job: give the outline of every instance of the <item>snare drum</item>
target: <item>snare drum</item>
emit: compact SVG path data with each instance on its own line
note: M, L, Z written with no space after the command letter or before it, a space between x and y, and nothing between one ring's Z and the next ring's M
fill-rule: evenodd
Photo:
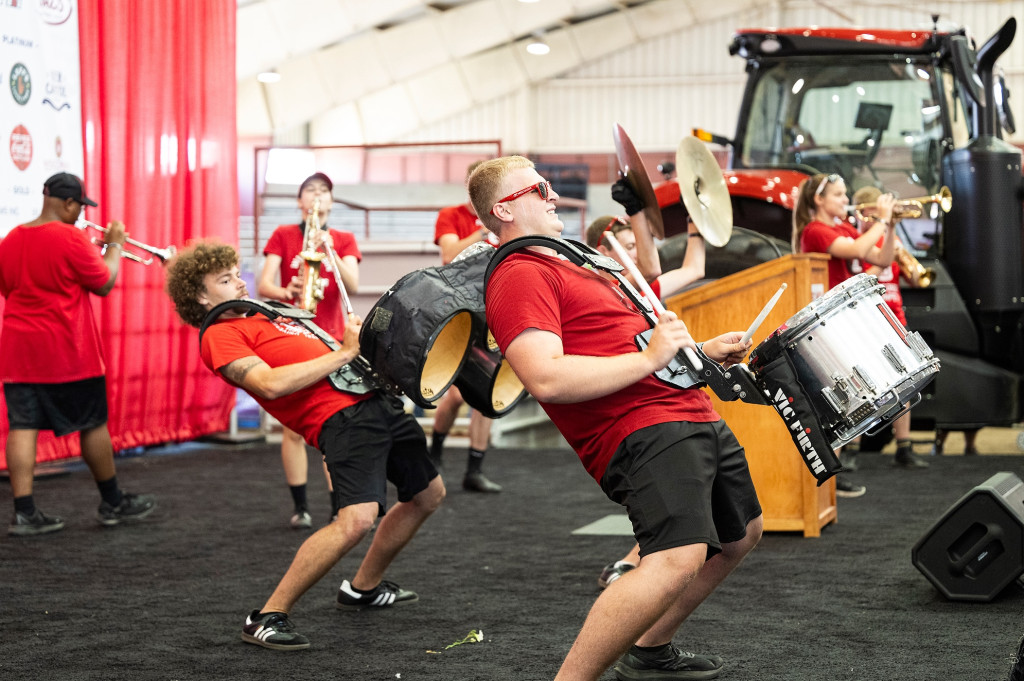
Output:
M837 448L899 414L906 403L918 395L939 370L939 361L918 333L908 332L896 318L881 296L884 289L873 275L859 274L837 286L799 311L752 352L749 366L755 374L782 353L786 353L832 447Z

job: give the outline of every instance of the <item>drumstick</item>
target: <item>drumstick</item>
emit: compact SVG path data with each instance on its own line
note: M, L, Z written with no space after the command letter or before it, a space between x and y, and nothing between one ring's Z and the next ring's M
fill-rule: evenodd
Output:
M781 295L787 287L787 283L782 283L780 287L777 291L764 307L760 313L743 336L740 343L745 344L750 341L754 333L764 320L768 314L777 302Z
M639 286L659 317L666 311L664 307L629 255L611 232L606 232L605 236ZM701 361L691 347L682 348L694 370L699 372L703 366Z

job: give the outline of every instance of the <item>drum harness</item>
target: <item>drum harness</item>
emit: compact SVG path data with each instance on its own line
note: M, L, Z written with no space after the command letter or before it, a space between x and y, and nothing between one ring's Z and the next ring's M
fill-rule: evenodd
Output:
M722 402L740 400L747 403L772 406L783 420L805 464L820 486L843 468L822 433L821 424L800 385L795 372L785 355L768 371L755 376L744 363L726 369L703 353L702 343L697 343L697 354L703 364L699 374L687 363L681 352L663 369L654 374L657 378L676 388L710 387ZM489 262L485 277L485 287L494 271L503 260L516 251L533 246L552 249L577 266L604 271L614 276L625 295L653 327L635 337L635 341L640 351L647 347L657 321L652 306L621 274L622 265L579 241L535 235L515 239L501 246Z
M249 311L248 317L258 313L272 320L282 317L294 321L313 334L333 351L340 349L341 345L313 322L314 313L300 308L276 301L262 301L246 298L223 302L210 310L202 323L199 334L200 347L204 333L226 310L244 308ZM398 389L384 380L365 358L359 355L352 361L336 370L325 378L337 390L354 394L364 394L375 390L379 390L398 395Z
M585 244L574 240L535 235L518 238L500 247L489 262L485 277L487 282L500 262L516 251L533 246L550 248L562 255L570 262L584 268L601 270L614 276L624 294L653 327L636 336L635 341L640 351L647 347L657 321L651 303L635 289L621 273L623 267L611 257L602 254ZM709 386L722 401L733 401L737 399L754 404L769 404L755 382L753 376L743 364L726 369L703 353L701 343L697 343L697 353L703 365L699 373L687 363L686 358L680 353L664 368L656 372L654 376L678 389Z

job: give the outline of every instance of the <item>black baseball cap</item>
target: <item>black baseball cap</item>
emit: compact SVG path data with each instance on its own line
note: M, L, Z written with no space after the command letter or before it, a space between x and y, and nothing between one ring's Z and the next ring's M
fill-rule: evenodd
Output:
M314 181L318 180L324 182L327 186L329 191L333 191L333 183L327 175L321 172L317 172L306 178L300 185L298 193L300 197L307 185Z
M70 173L62 172L52 176L44 182L43 195L61 199L73 199L81 204L96 207L98 204L86 196L83 181L78 177Z

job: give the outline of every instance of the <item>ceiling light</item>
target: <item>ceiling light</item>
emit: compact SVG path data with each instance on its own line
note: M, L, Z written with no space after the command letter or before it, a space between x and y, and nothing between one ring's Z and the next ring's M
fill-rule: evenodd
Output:
M550 51L550 47L546 42L541 35L534 35L526 46L526 51L530 54L539 56L548 54Z
M272 69L268 71L262 72L257 75L257 81L264 83L275 83L281 81L281 75Z

